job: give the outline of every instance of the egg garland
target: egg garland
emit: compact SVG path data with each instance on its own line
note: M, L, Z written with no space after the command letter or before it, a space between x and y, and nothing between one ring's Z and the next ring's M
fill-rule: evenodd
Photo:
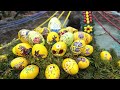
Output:
M36 78L36 77L39 73L39 67L36 65L29 65L23 69L20 73L20 79L32 79Z
M59 67L55 64L51 64L47 66L45 71L45 75L46 79L59 79L60 75L60 71Z
M54 32L49 32L51 33L48 33L47 39L47 43L50 45L52 45L59 41L59 37L58 33Z
M22 57L18 57L14 59L13 59L10 64L12 68L16 69L17 70L21 70L25 68L28 64L28 60L27 62L26 58Z
M41 58L46 58L48 54L48 52L45 46L41 44L35 44L32 49L32 55L36 58L40 59Z
M77 58L79 68L81 69L85 69L89 66L90 62L86 57L80 56Z
M85 24L89 24L92 23L92 12L90 11L83 11L82 13L84 17L84 22Z
M66 53L67 47L67 45L63 42L59 42L55 43L52 47L51 51L54 56L62 56Z
M49 28L51 32L57 32L57 34L62 27L62 25L60 21L57 17L53 17L53 19L52 17L48 24L48 30Z
M86 44L84 40L75 40L72 44L70 48L70 49L74 55L78 55L81 54L82 51Z
M81 54L81 55L86 56L90 56L93 52L93 46L89 45L85 45L85 46L82 51Z
M42 35L39 33L35 31L30 31L28 34L28 40L30 41L28 41L31 46L32 44L32 46L36 44L43 44L44 46L45 42L45 41Z
M16 55L21 56L26 56L30 54L32 47L27 43L20 43L18 44L12 48L12 52Z
M62 63L62 67L64 70L66 72L71 75L74 75L78 73L79 69L78 65L76 61L70 58L65 58L67 59L64 59Z
M72 43L74 39L74 37L72 33L70 32L68 32L64 34L60 37L60 41L63 42L65 42L67 46L70 46Z
M31 31L26 29L21 29L18 33L18 37L22 43L28 43L28 33Z
M110 61L112 60L112 58L111 54L107 51L102 51L100 54L100 56L101 60L105 60Z

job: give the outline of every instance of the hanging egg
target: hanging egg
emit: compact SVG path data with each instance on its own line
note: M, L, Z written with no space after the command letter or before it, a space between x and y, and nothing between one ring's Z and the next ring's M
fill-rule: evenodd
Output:
M83 56L88 56L92 54L93 52L93 46L89 45L86 45L83 49L81 53Z
M48 24L48 28L49 28L51 32L57 32L57 34L62 27L62 25L60 21L57 17L53 17L49 22Z
M112 58L111 54L107 51L102 51L100 54L101 60L109 60L107 61L112 60Z
M75 40L72 44L70 48L70 49L73 53L75 55L79 55L80 54L82 50L85 46L86 45L84 40Z
M31 31L26 29L21 29L18 33L18 38L19 38L21 42L26 43L28 43L28 33Z
M31 50L32 47L28 44L26 43L21 43L17 44L17 45L13 47L12 51L15 55L22 56L26 56L30 54Z
M41 44L35 44L32 49L32 55L36 58L46 58L48 54L48 52L45 46Z
M89 66L90 62L86 57L80 56L77 58L79 68L81 69L85 69Z
M25 68L28 64L28 60L27 62L26 58L22 57L18 57L14 59L13 59L10 64L12 68L17 69L15 70L20 70L24 69L24 66Z
M20 79L34 79L39 73L39 67L35 65L29 65L23 69L20 73Z
M70 46L72 43L74 38L72 33L70 32L68 32L64 34L60 37L60 41L65 42L67 46Z
M85 40L86 44L89 44L92 40L93 38L90 34L86 33L85 34L86 39Z
M78 32L75 32L74 35L74 41L80 39L80 40L84 40L85 42L86 39L85 32L80 32L82 31Z
M48 65L45 71L45 75L46 79L59 79L60 75L60 71L59 67L55 64L52 64Z
M38 32L34 31L30 31L28 34L29 43L30 45L39 44L43 44L44 46L45 42L45 41L42 35Z
M54 56L62 56L66 53L67 47L67 45L63 42L59 42L55 43L52 47L51 51Z
M79 69L78 65L76 61L70 58L65 58L67 59L64 59L62 63L62 67L64 71L71 75L74 75L78 73Z
M52 45L59 41L59 35L55 32L52 32L48 33L47 39L47 43Z

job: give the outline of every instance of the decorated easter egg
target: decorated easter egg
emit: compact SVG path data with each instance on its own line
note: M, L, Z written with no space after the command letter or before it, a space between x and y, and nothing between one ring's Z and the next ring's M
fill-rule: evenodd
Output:
M83 50L82 49L81 55L86 56L88 56L92 54L93 52L93 46L89 45L86 45Z
M67 58L63 60L62 65L63 70L69 74L74 75L78 73L79 69L78 65L76 61L70 58Z
M35 65L29 65L23 69L20 73L20 79L34 79L39 73L39 67Z
M32 47L27 43L21 43L17 44L17 45L13 47L12 51L15 55L22 56L26 56L30 54L31 50Z
M101 60L109 60L107 61L112 60L112 58L111 54L107 51L102 51L100 54Z
M93 38L90 34L86 33L85 32L86 39L85 40L86 44L89 44L92 40Z
M14 59L13 59L10 64L12 68L19 70L20 70L24 69L28 64L28 60L27 62L26 58L22 57L18 57Z
M54 56L62 56L66 53L67 47L67 45L63 42L59 42L55 43L52 47L51 51Z
M74 38L72 33L70 32L68 32L64 34L60 37L60 41L65 42L67 46L70 46L72 43Z
M86 39L85 32L79 31L80 32L75 32L74 35L74 41L80 39L80 40L84 40L85 42Z
M89 66L90 62L86 57L80 56L77 58L79 68L81 69L85 69Z
M31 31L26 29L21 29L18 33L18 38L19 38L21 42L26 43L28 43L28 33Z
M35 31L41 33L39 34L43 34L42 35L46 40L48 33L51 31L46 27L42 27L44 28L39 27L35 29Z
M60 71L59 67L55 64L52 64L48 65L45 71L45 75L46 79L59 79L60 75Z
M45 41L42 35L38 32L34 31L30 31L28 34L29 43L30 45L39 44L43 44L44 46L45 42Z
M84 45L86 45L84 40L75 40L72 44L70 48L70 50L74 53L72 54L77 55L81 53L83 48L86 46Z
M59 41L59 35L55 32L52 32L48 33L47 39L47 43L52 45Z
M32 49L32 55L36 58L46 58L48 54L48 52L45 46L41 44L35 44Z
M62 25L60 21L57 17L53 17L49 22L48 24L48 28L49 28L51 32L57 32L57 34L62 27Z

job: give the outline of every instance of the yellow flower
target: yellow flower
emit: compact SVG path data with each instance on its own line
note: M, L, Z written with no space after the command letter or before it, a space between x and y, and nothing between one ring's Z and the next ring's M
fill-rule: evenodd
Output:
M88 33L92 32L93 27L89 25L88 25L84 27L84 31Z

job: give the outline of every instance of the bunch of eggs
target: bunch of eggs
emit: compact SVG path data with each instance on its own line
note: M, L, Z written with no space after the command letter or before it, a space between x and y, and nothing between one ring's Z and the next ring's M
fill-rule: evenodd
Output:
M92 12L90 11L83 11L82 13L84 17L84 23L88 24L92 23Z
M83 56L88 56L92 54L93 52L93 46L89 45L92 40L92 36L90 34L80 31L82 32L78 32L78 30L74 28L70 27L62 28L62 26L59 20L55 17L54 17L49 21L48 28L46 27L41 28L41 27L36 28L34 31L23 29L18 32L18 37L21 41L22 42L13 47L12 51L15 55L19 56L11 61L11 67L18 70L22 70L20 74L20 79L33 79L37 77L39 73L40 70L38 66L36 65L28 65L29 63L29 59L28 61L25 57L31 53L31 54L34 58L41 59L41 58L45 59L48 55L48 51L46 47L45 48L45 43L47 43L50 47L51 45L51 51L52 55L57 56L55 57L60 57L64 56L67 50L69 47L73 55L83 55L74 60L71 58L67 58L62 61L62 67L64 71L71 75L74 75L78 73L79 69L84 69L88 67L90 63L88 59L85 57ZM51 64L47 66L46 65L45 75L46 79L58 79L60 76L60 71L59 67L55 64Z

